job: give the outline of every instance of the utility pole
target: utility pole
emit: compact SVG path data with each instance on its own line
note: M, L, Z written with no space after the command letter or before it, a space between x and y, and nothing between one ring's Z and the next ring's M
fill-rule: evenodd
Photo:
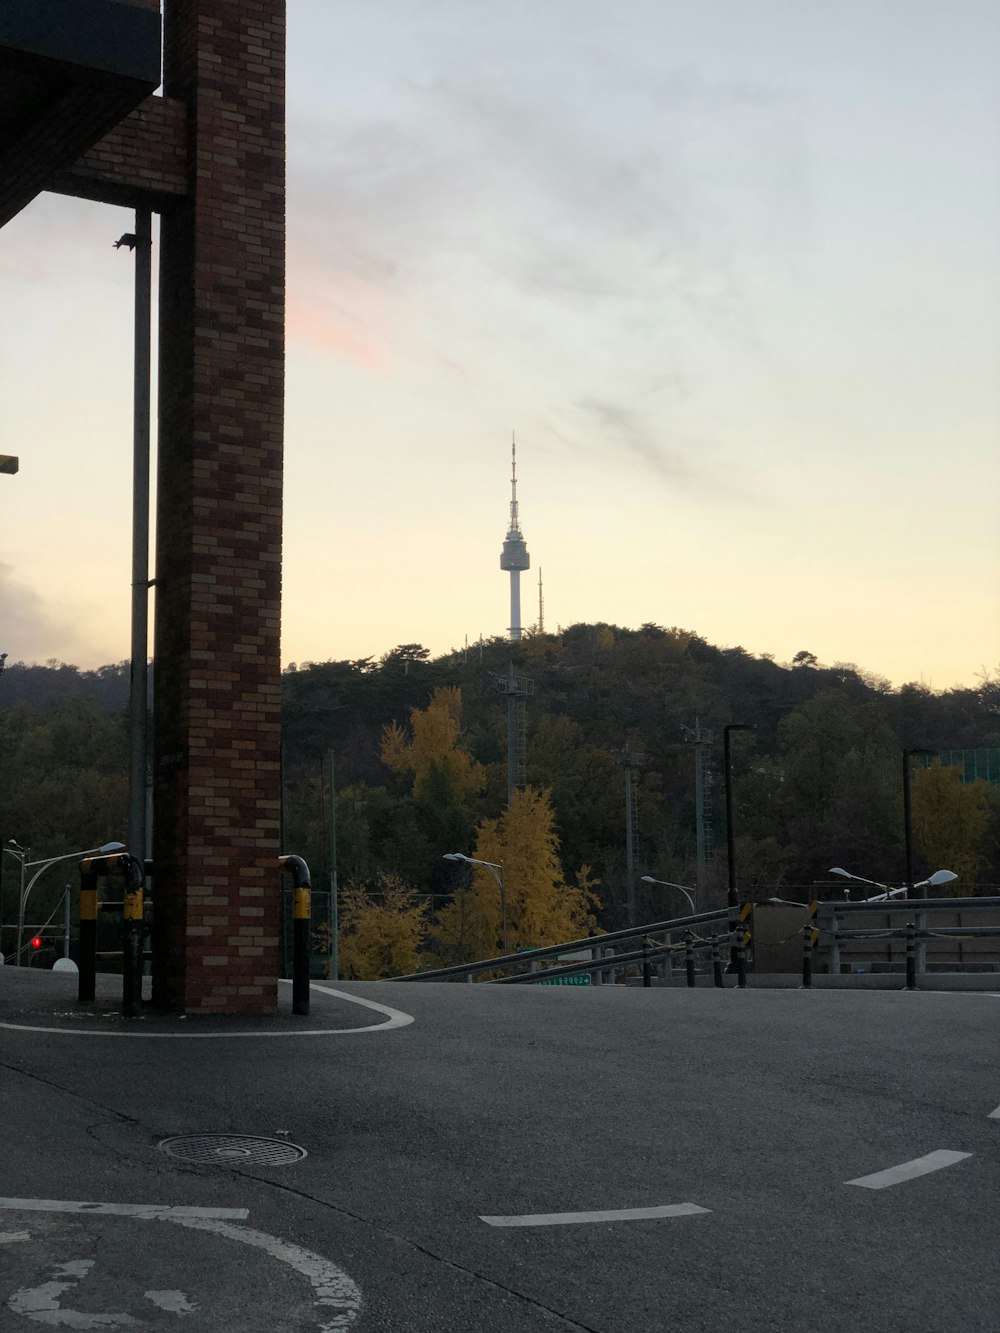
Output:
M147 847L147 759L148 677L149 529L151 312L151 211L138 208L135 217L135 232L121 235L114 248L127 245L135 254L133 385L133 471L130 692L129 709L129 813L128 848L144 864Z

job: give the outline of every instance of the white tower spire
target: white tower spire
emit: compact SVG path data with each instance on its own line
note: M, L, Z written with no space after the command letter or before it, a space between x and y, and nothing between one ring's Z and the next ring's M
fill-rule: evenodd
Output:
M520 603L520 572L530 567L530 558L519 523L516 483L516 442L512 432L512 467L510 513L510 525L500 558L500 569L510 573L510 640L515 641L520 640L522 633Z

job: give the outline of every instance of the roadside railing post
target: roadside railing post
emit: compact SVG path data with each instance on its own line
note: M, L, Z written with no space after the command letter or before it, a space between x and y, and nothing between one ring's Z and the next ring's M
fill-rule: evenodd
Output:
M309 1015L311 907L311 884L309 868L303 858L295 855L282 855L278 859L282 869L291 872L293 877L293 995L292 1012L296 1015Z
M595 962L600 961L602 955L600 946L591 946L591 959ZM597 985L603 984L604 976L603 972L599 970L592 973L593 983Z
M711 946L711 958L713 973L713 980L715 988L724 988L724 982L722 958L718 935L713 935Z
M745 933L741 924L737 929L735 950L736 958L737 986L742 989L747 987L747 965Z
M918 938L916 942L915 967L917 974L922 974L926 972L926 942L923 937L927 921L926 914L921 912L916 915L915 921Z
M829 928L831 935L828 969L831 975L839 975L841 970L841 960L840 943L838 934L839 924L835 911L831 916L829 923Z
M916 928L914 922L908 921L905 926L906 937L906 990L916 990Z
M803 935L802 984L803 988L811 988L812 981L813 926L811 921L804 926Z
M648 940L644 938L642 948L642 966L643 988L649 988L652 986L652 973L649 944Z
M689 988L693 988L696 984L694 958L694 938L691 931L687 931L684 936L685 946L685 955L686 983Z

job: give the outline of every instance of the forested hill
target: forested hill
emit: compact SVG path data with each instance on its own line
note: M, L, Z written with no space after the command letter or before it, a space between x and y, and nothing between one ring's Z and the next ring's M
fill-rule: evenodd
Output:
M644 756L636 769L638 873L690 885L697 874L693 742L696 725L706 742L715 848L701 881L709 894L725 882L721 729L732 722L752 728L732 736L740 888L808 888L837 863L876 879L902 876L901 758L903 750L1000 750L1000 678L987 675L978 687L935 692L915 683L897 689L851 665L822 665L806 651L786 665L736 648L719 649L691 632L648 625L633 631L599 623L528 635L517 644L498 639L435 658L419 645L402 645L379 658L302 664L283 673L286 848L307 856L318 879L328 861L320 776L328 752L336 768L338 873L341 884L392 875L423 894L451 894L454 869L441 861L445 852L472 851L482 822L498 818L506 802L506 702L496 683L511 670L532 682L527 704L527 783L550 794L553 828L567 880L589 865L605 925L621 918L626 865L623 752ZM51 662L44 666L9 665L0 678L0 830L48 853L122 836L125 824L127 663L86 671ZM955 769L922 769L931 757L914 758L914 799L920 872L946 865L963 873L963 887L1000 880L1000 788L960 781ZM418 723L426 764L419 781L398 757ZM395 723L396 762L386 760L385 735ZM644 906L654 918L662 907L653 890Z
M23 662L7 663L0 677L0 709L6 709L22 702L37 710L50 710L71 700L91 700L101 708L111 710L127 706L130 672L128 661L83 671L73 665L51 660L43 665L27 665Z

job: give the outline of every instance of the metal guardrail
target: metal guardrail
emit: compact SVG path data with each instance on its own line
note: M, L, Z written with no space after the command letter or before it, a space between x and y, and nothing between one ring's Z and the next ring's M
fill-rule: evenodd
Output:
M528 950L521 952L390 978L395 981L468 980L481 973L516 969L525 976L496 979L511 982L515 980L528 984L561 975L567 976L577 972L603 973L643 958L643 950L634 951L628 955L618 954L571 963L564 968L553 968L537 972L538 963L570 953L589 949L593 951L629 941L641 941L651 936L662 935L668 939L671 935L721 921L734 922L739 910L727 907L713 912L696 914ZM676 950L666 942L661 948L644 951L657 956L667 956Z
M877 902L813 902L809 908L809 919L803 930L803 987L812 986L813 960L816 949L828 949L828 972L839 976L841 967L841 943L865 940L905 940L906 989L916 989L916 976L926 972L926 941L934 939L968 939L1000 937L1000 926L941 926L928 928L925 915L939 913L962 914L1000 910L1000 896L987 897L884 900ZM840 918L860 914L907 918L899 926L852 928L840 925Z

